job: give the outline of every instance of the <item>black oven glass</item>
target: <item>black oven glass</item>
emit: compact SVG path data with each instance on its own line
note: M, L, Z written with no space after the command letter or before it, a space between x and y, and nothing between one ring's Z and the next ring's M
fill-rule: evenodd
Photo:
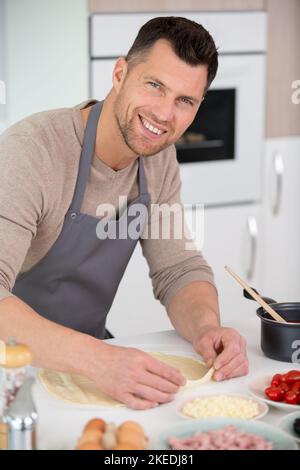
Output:
M235 111L236 89L214 89L207 91L205 98L201 105L193 122L176 144L178 163L202 162L231 159L235 158Z

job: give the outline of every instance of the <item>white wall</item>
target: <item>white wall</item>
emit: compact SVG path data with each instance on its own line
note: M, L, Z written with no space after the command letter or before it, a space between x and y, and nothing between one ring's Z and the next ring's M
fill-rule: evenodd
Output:
M7 0L6 23L7 83L7 101L8 121L9 125L32 113L47 109L74 105L88 98L88 13L86 0Z
M5 6L6 0L0 0L0 80L5 83ZM5 119L6 117L6 106L2 103L0 98L0 134L6 125Z

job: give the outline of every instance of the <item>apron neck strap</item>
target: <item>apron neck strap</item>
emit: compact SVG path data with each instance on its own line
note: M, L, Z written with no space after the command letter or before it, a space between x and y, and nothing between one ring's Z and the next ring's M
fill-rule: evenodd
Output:
M78 175L73 198L70 207L72 211L79 212L81 208L84 196L86 186L90 172L90 169L94 153L97 130L97 126L100 114L103 106L103 102L99 102L93 105L89 114L87 123L84 135L83 146L79 166Z
M142 195L148 195L147 181L145 173L144 164L144 158L145 157L141 156L139 158L138 164L139 163L138 169L139 175L139 194Z
M82 150L79 165L78 175L73 198L70 207L70 211L79 213L81 209L85 191L89 175L95 148L96 137L97 131L97 127L103 104L103 102L97 102L92 108L89 114L85 131ZM138 163L139 195L148 195L147 181L146 179L144 167L143 157L139 157Z

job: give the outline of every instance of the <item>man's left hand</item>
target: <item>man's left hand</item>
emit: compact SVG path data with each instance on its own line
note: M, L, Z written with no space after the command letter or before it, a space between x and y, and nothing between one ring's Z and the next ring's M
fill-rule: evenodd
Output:
M204 327L199 333L193 342L193 346L196 352L200 354L205 362L210 366L213 366L216 370L213 377L215 380L219 381L248 374L249 366L246 349L246 340L235 330L231 328L211 326L212 327Z

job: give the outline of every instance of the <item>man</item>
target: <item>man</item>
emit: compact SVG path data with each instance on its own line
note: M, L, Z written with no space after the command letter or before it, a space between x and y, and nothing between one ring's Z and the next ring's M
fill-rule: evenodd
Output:
M72 108L38 113L12 126L0 137L0 235L0 279L1 283L0 320L1 340L14 336L31 347L36 365L85 375L95 381L101 390L132 408L145 409L170 401L185 380L179 371L160 362L138 349L113 346L98 340L105 338L105 320L118 286L137 241L130 238L104 239L97 237L97 207L102 203L111 203L116 207L118 195L128 196L131 209L136 204L148 209L151 222L149 202L173 204L180 201L180 179L174 144L191 124L217 70L217 52L212 38L202 26L183 18L170 17L151 20L142 27L126 58L118 58L113 71L113 86L103 103L91 101ZM163 303L176 330L189 341L206 362L216 368L215 379L219 380L246 374L248 366L244 339L233 329L220 327L217 295L211 270L199 252L184 249L186 239L154 240L141 237L143 251L149 265L155 296ZM140 229L141 235L145 226L145 220Z

